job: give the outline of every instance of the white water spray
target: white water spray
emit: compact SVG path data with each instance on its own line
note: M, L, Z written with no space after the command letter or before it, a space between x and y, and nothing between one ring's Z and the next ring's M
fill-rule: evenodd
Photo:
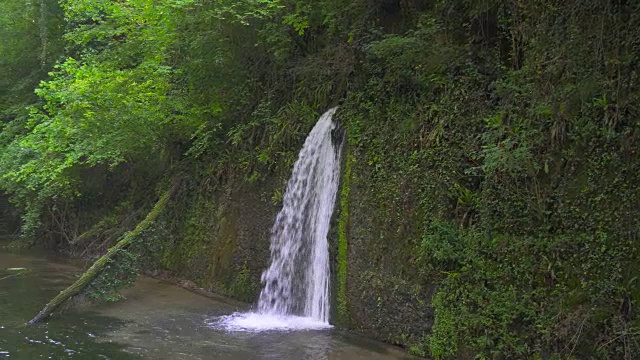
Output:
M332 118L337 108L333 108L322 115L308 136L296 162L283 201L283 207L277 217L271 232L271 265L262 275L263 288L260 295L257 313L236 314L222 318L220 324L228 330L242 330L255 331L279 329L303 329L329 327L329 294L330 274L327 236L335 202L339 179L341 144L334 144L332 140L332 130L336 128Z

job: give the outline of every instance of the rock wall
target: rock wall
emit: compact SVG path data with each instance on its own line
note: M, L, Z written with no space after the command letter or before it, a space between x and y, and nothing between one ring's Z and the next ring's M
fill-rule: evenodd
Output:
M215 185L215 189L207 189L207 180L196 185L200 188L193 194L184 194L184 201L176 205L164 218L149 239L161 239L154 266L158 269L167 270L175 275L192 280L199 286L207 290L248 302L255 302L260 290L260 274L268 266L269 256L269 233L278 208L271 199L272 182L265 182L248 183L241 179L235 181L231 180Z

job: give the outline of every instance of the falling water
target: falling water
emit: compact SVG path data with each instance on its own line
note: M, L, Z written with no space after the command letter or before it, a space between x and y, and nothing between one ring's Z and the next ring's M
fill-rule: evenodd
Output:
M263 288L260 295L257 313L236 314L222 319L223 327L232 330L265 330L281 328L287 329L327 327L329 318L329 264L327 236L338 187L341 144L334 144L332 140L332 132L335 128L332 118L337 108L333 108L322 115L308 136L296 162L284 196L283 207L277 217L271 232L271 265L262 275Z
M340 148L335 148L330 134L335 127L332 118L337 108L333 108L324 114L308 136L300 153L287 187L282 209L277 217L271 233L271 265L262 275L263 287L257 307L260 313L280 315L300 315L327 323L329 318L329 266L327 236L338 185Z

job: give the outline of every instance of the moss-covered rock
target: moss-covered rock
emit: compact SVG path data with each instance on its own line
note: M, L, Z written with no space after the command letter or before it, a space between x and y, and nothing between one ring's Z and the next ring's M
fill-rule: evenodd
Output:
M260 274L267 267L269 258L269 232L278 209L267 195L273 192L273 182L248 183L243 179L233 179L220 184L213 190L204 192L205 187L200 182L197 192L191 193L171 210L173 213L163 219L164 232L160 239L161 244L160 266L179 276L192 280L198 285L208 290L248 302L256 301L260 288Z

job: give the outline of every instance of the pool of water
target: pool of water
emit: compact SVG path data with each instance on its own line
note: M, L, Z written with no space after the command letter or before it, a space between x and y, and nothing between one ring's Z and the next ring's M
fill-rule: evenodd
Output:
M78 266L65 260L44 255L8 253L0 248L0 359L185 359L324 359L328 360L365 359L379 360L412 358L399 349L333 329L286 331L230 331L218 323L230 315L247 310L248 306L223 299L216 300L196 294L176 286L152 278L142 277L133 286L123 292L125 299L115 303L107 303L67 309L64 314L55 316L43 323L32 326L23 325L51 298L75 280L82 271ZM21 267L27 270L14 270Z

